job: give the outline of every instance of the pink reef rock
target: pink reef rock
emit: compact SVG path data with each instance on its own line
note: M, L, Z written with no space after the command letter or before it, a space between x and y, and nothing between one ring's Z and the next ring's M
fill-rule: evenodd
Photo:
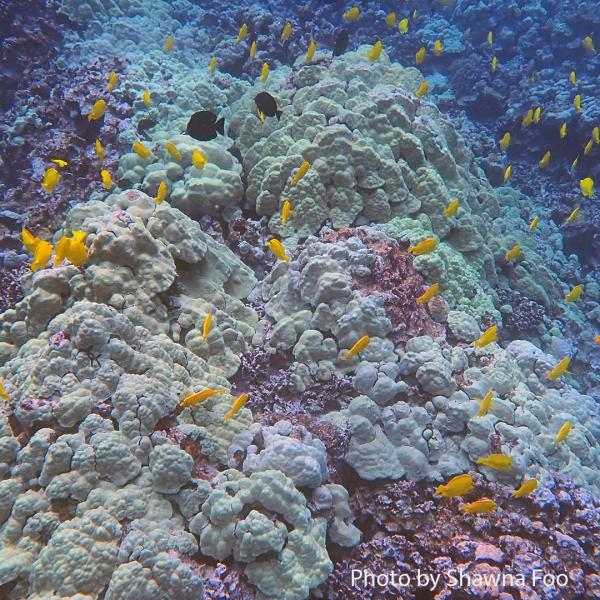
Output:
M361 290L365 295L377 295L383 298L387 315L393 323L393 329L390 336L396 345L404 345L411 337L427 335L438 337L445 335L445 327L436 321L443 320L444 307L437 300L435 304L434 319L424 306L415 304L415 299L422 295L427 286L423 278L413 269L413 257L396 241L371 238L365 229L343 228L324 236L324 241L333 241L357 236L373 251L380 256L367 282L354 279L352 288Z

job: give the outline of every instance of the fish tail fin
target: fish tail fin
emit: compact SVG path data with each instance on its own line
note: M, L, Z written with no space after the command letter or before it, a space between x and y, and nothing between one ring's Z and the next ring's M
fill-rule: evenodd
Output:
M277 120L279 121L283 113L283 111L281 110L277 110L276 113Z
M220 133L222 135L224 135L224 117L223 117L216 121L215 125L216 131Z

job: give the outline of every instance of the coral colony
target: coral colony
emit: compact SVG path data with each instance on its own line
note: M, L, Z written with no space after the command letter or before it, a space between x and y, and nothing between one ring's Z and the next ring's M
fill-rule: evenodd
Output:
M0 0L0 291L0 599L7 600L299 600L600 599L600 212L595 186L600 179L600 13L597 2L417 0L410 2L279 2L160 0Z

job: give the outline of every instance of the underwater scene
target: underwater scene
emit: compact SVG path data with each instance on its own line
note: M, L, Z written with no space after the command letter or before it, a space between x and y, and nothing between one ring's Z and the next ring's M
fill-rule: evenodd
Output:
M0 600L600 600L600 0L286 0L0 0Z

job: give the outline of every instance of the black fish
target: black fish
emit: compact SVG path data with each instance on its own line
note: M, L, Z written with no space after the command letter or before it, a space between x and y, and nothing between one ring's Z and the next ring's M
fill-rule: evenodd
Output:
M266 116L270 116L271 117L276 116L279 121L282 113L278 108L276 100L269 93L265 92L261 92L254 99L257 106L258 110Z
M156 121L152 119L148 118L142 118L137 125L137 130L141 137L148 141L152 141L152 137L148 134L147 129L156 126Z
M224 118L218 119L217 121L217 116L211 111L201 111L194 113L187 124L186 133L192 137L200 141L208 141L217 138L217 133L224 134Z
M334 56L338 56L345 52L348 46L349 42L349 35L347 30L343 29L338 33L336 38L335 43L333 54Z

